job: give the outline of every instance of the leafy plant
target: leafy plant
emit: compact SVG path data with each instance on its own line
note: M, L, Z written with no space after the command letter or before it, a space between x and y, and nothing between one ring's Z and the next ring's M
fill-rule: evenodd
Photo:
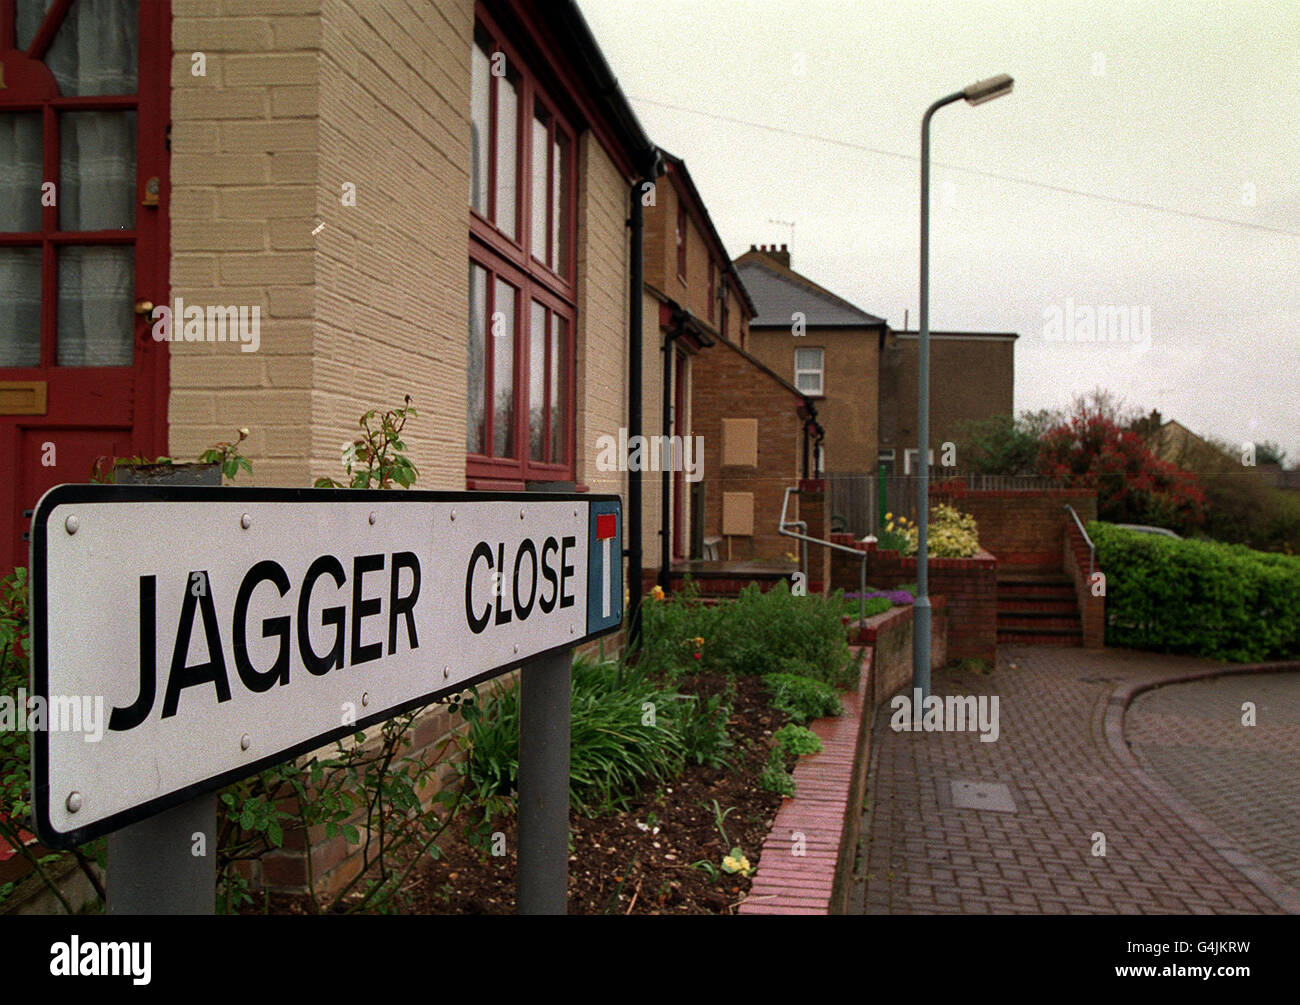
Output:
M979 551L978 528L972 515L962 513L950 504L938 503L932 507L927 534L927 552L932 557L964 558L974 556ZM890 531L895 531L907 541L902 554L917 555L919 548L919 527L901 517L902 524L896 529L892 522L887 526Z
M220 465L224 478L234 480L241 471L252 474L251 462L240 453L240 445L249 435L249 429L240 427L237 431L237 439L232 442L219 442L201 453L198 459L200 463L212 463Z
M792 797L796 790L796 785L792 775L785 767L785 755L779 746L774 746L771 751L766 765L760 773L757 782L760 788L778 793L783 796Z
M841 715L843 711L842 703L834 688L822 681L794 674L770 674L765 677L763 683L772 691L772 707L787 713L795 723L800 724L819 717Z
M795 724L787 724L775 733L773 739L777 746L787 755L800 756L808 754L821 752L824 748L821 740L815 733L806 727Z
M674 673L693 671L764 675L776 672L796 672L839 684L851 682L855 674L841 620L843 597L838 593L831 597L792 595L784 582L765 592L752 583L735 600L711 605L700 603L695 585L688 582L681 592L662 601L651 600L642 606L642 641L637 666Z
M342 459L348 478L346 485L332 478L324 477L315 480L314 488L373 488L390 489L396 484L408 489L418 477L417 468L405 453L408 448L401 435L407 421L418 414L410 404L411 397L406 395L403 407L386 411L372 409L363 414L359 422L363 434L343 447Z

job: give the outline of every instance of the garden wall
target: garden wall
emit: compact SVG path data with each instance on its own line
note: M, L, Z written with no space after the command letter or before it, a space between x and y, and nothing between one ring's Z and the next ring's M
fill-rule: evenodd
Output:
M1000 560L983 548L974 557L962 559L929 558L929 591L932 597L943 596L947 602L947 625L946 658L951 659L980 658L992 663L996 661L997 631L997 570ZM856 542L851 534L831 535L834 542L859 549L867 554L867 582L869 587L884 590L915 582L917 577L916 559L877 549L874 542ZM831 588L853 592L859 589L861 562L853 556L840 552L832 552Z
M1065 536L1066 504L1071 505L1085 524L1097 516L1096 491L1089 489L975 491L966 489L964 480L954 479L931 487L931 500L947 502L973 516L977 523L980 546L997 557L999 567L1005 571L1010 566L1055 570L1060 569Z
M1105 644L1105 595L1095 596L1090 581L1090 554L1087 541L1080 529L1067 515L1065 533L1063 537L1063 568L1074 585L1081 620L1084 648L1103 648ZM1105 581L1099 562L1093 557L1091 571L1102 575L1101 584Z

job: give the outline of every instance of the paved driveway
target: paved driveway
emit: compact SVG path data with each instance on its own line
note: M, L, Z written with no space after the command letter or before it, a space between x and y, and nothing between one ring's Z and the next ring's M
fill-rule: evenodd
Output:
M1278 913L1295 902L1270 869L1290 876L1297 844L1282 828L1264 825L1270 809L1294 823L1300 809L1295 788L1270 784L1296 763L1294 726L1280 741L1273 722L1295 714L1299 674L1272 674L1224 691L1220 701L1204 704L1216 685L1191 683L1187 697L1150 692L1132 710L1136 755L1115 750L1122 703L1110 704L1119 691L1217 666L1209 661L1132 651L1004 646L996 670L988 676L945 671L934 674L934 694L998 697L999 739L982 743L978 731L895 732L888 701L877 714L853 910L868 913ZM1237 813L1221 795L1257 769L1260 752L1275 741L1292 745L1277 749L1277 767L1242 798L1258 811L1240 826L1241 846L1213 827L1214 817ZM1238 698L1255 701L1270 730L1245 733ZM1201 765L1219 755L1210 776L1190 762L1180 769L1180 749L1202 751ZM1199 793L1202 817L1162 786L1166 784ZM1156 777L1143 780L1143 756Z

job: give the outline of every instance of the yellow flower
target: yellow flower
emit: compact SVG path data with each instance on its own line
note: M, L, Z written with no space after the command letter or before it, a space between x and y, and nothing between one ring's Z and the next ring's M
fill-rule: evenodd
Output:
M661 601L665 599L665 594L663 588L659 585L655 585L651 592L651 596L656 600Z
M702 637L696 637L692 640L696 647L700 647L705 643L705 639Z

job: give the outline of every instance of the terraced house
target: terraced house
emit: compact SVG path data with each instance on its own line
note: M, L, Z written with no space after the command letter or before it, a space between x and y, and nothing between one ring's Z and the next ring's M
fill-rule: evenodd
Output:
M85 480L99 455L188 458L246 426L255 484L304 486L339 471L341 450L366 408L396 406L408 393L420 414L407 431L423 489L519 489L566 485L624 493L627 472L597 468L596 438L628 426L632 245L628 223L640 182L655 175L656 156L574 3L353 0L1 0L0 22L0 455L5 564L26 564L25 512L54 483ZM659 402L659 368L646 365L644 401ZM228 318L250 322L210 340L210 321ZM654 532L658 484L647 478L647 526ZM647 365L658 359L659 344L645 345Z

